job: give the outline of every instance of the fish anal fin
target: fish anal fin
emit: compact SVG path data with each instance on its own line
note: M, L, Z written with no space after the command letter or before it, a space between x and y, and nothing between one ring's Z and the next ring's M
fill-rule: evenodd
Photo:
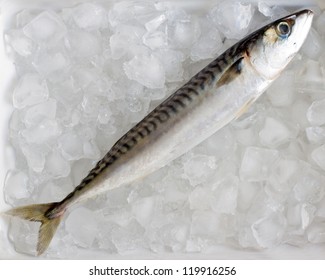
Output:
M236 78L241 74L243 65L242 64L244 57L241 57L233 63L223 74L219 79L216 85L218 87L228 84Z

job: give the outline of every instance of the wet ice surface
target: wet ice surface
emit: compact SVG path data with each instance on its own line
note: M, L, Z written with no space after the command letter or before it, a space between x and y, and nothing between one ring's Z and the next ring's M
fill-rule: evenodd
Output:
M263 22L287 13L283 7L226 1L199 15L190 10L145 1L125 1L103 6L94 2L54 11L25 10L16 15L16 24L5 36L8 53L16 64L18 80L12 95L14 111L9 124L10 139L16 151L16 169L8 172L5 182L4 193L7 203L12 206L61 200L72 190L118 138L143 117L156 105L189 79L196 72L233 43ZM221 130L188 153L142 181L116 189L74 207L58 230L45 256L59 258L78 258L86 248L93 252L125 255L149 253L207 253L211 247L218 245L262 250L285 244L296 246L325 242L325 113L324 85L325 75L324 30L325 12L315 18L316 23L301 53L269 90L239 119ZM35 254L37 228L35 224L13 219L9 231L9 237L18 253Z

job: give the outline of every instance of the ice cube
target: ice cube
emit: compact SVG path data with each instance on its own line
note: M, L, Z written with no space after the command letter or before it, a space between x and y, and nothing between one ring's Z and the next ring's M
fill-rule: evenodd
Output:
M44 11L36 17L29 23L23 28L23 31L26 36L30 38L36 42L40 44L53 45L59 42L65 36L67 31L66 27L60 18L56 13L48 11Z
M29 108L26 112L23 120L26 125L28 127L36 125L40 123L44 120L44 118L50 119L54 119L56 114L57 103L55 99L50 98L46 101L33 106Z
M261 187L262 186L257 183L253 182L240 182L238 186L238 195L237 201L238 207L238 211L245 211L250 208L256 196L261 188Z
M25 128L25 127L22 121L21 122L22 116L22 112L20 110L14 109L9 121L9 127L12 132L15 133Z
M325 170L325 144L314 149L311 153L311 157L317 164L320 167L324 170Z
M124 80L122 85L121 83L118 94L120 96L129 97L142 98L145 96L144 89L145 91L145 87L137 82L135 81L130 81L127 83L125 83ZM150 91L149 89L146 90ZM121 104L124 105L124 104L125 103Z
M11 220L8 234L9 238L13 243L14 247L17 252L36 256L35 255L37 246L37 241L39 229L39 223L31 222L17 218ZM27 232L29 234L21 234Z
M158 234L160 239L164 246L164 247L168 247L173 252L181 252L185 245L185 243L189 235L189 229L187 224L181 221L177 221L176 223L168 224L159 229Z
M164 68L162 64L156 57L152 55L148 56L142 56L136 56L129 61L124 63L123 67L126 74L130 80L134 80L143 85L149 88L155 89L156 88L163 88L165 81L165 73Z
M188 179L189 181L192 186L196 186L199 184L203 183L210 177L215 173L216 165L216 161L214 157L213 156L209 156L189 153L184 159L183 163L184 173L181 177Z
M258 134L256 130L252 126L251 128L243 129L239 129L239 128L234 131L235 135L235 140L236 138L237 142L245 146L252 146L257 145L258 141Z
M108 106L104 106L106 107L102 107L99 109L98 120L100 124L108 124L112 119L112 112Z
M109 101L114 100L115 96L113 95L115 94L112 89L113 84L113 80L108 77L106 77L106 74L102 75L98 73L98 75L96 75L92 81L92 83L87 87L87 91L91 94L101 96L108 98ZM104 107L107 104L103 104Z
M312 103L308 109L307 113L306 115L309 122L314 126L319 126L325 124L325 99L321 99L323 100L317 100Z
M117 250L115 246L112 241L111 234L111 232L115 229L116 225L116 224L113 223L108 221L105 221L105 223L101 223L99 227L99 231L96 240L97 243L98 241L98 247L103 250L105 250L106 253L115 254L117 253Z
M72 73L73 85L77 90L83 89L90 85L93 81L98 79L98 77L96 69L88 67L79 67L81 66L74 68Z
M26 129L21 132L23 137L25 138L28 143L35 144L40 144L51 140L60 135L61 131L61 128L59 124L54 120L49 119L45 118L44 120L35 126Z
M81 102L83 97L83 94L75 88L74 87L73 81L72 79L68 79L64 81L62 81L59 83L55 83L55 85L52 84L51 94L51 98L52 97L58 100L58 104L62 103L63 107L68 109L71 106L73 106L73 110L71 110L71 112L76 111L78 106ZM61 112L58 110L57 117L61 118L62 117L66 117L66 115ZM63 112L67 113L69 110Z
M299 204L290 204L287 206L286 213L286 217L288 225L292 227L297 228L301 225L301 204L297 203Z
M42 189L40 193L39 199L44 203L49 203L55 201L60 201L66 197L68 193L69 189L65 188L61 185L59 185L53 182L48 182Z
M211 190L207 188L201 187L197 187L190 193L189 197L190 209L195 210L207 210L211 207L210 206L208 202L210 199L211 194Z
M46 158L45 167L46 172L53 178L59 178L68 176L70 172L70 164L61 156L59 152L54 150L54 151L49 154Z
M316 208L314 205L307 203L303 203L301 206L301 226L303 230L307 229L307 228L312 222L314 218L316 210Z
M71 167L71 176L74 187L75 186L79 184L83 178L85 178L89 172L94 166L94 164L92 164L92 161L88 159L82 159L74 161Z
M199 236L202 238L208 238L215 239L220 231L222 231L220 216L212 211L206 211L197 210L193 212L192 217L192 221L190 231L191 236Z
M76 24L79 28L93 30L106 28L108 25L108 16L104 8L98 5L91 3L84 3L79 5L73 9L72 16Z
M143 43L151 49L153 50L165 47L167 46L167 37L165 33L161 31L155 31L153 32L147 32L143 37Z
M323 27L325 26L325 11L323 11L318 17L315 24L316 30L319 34L324 35L325 35L325 31Z
M289 192L292 188L295 181L295 176L299 171L299 164L296 160L288 158L280 158L273 164L271 172L270 181L270 182L275 190L279 192L283 193Z
M156 17L152 19L145 24L147 31L152 32L158 29L167 19L165 14L161 14Z
M33 144L29 145L22 145L21 148L24 155L27 161L28 167L32 170L39 173L40 171L41 173L44 168L46 151L45 151L41 148L39 144Z
M209 200L210 207L217 213L231 214L234 215L236 211L237 205L237 201L238 189L239 181L237 177L232 175L228 175L222 179L212 187L212 194Z
M182 52L169 49L169 50L164 49L156 52L155 55L160 61L164 68L165 72L166 81L168 82L172 82L183 81L183 77L184 71L182 63L185 59L185 58Z
M34 46L33 41L25 36L21 30L9 30L5 35L5 39L7 44L11 46L13 50L21 56L26 57L30 56L34 50Z
M181 10L170 10L167 14L168 21L166 31L167 29L168 43L175 48L184 49L190 48L194 42L196 42L199 37L201 31L198 23L196 19L189 16L185 11Z
M88 94L85 94L82 101L81 105L83 110L83 112L87 118L97 119L98 115L98 111L102 102L102 98L101 97Z
M110 25L114 28L119 25L125 23L129 22L133 23L138 21L142 22L146 22L158 13L154 8L153 3L146 1L122 1L114 4L114 5L110 10L108 16Z
M268 147L276 147L283 144L287 142L292 138L295 138L298 132L298 130L296 129L290 128L282 122L274 118L268 117L265 120L265 122L264 126L262 129L259 134L260 139L262 144Z
M48 97L49 93L46 81L36 74L30 73L26 73L20 80L17 86L14 91L13 96L13 103L15 107L20 109L29 106L45 101Z
M156 89L149 89L145 88L144 91L145 95L148 96L151 101L162 100L166 95L166 88Z
M83 154L83 140L74 132L68 132L64 134L58 139L59 150L60 149L62 154L65 159L70 160L76 160L82 158Z
M188 188L187 184L185 180L178 180L177 187L177 188L171 186L170 184L175 180L174 175L173 177L171 176L164 182L165 186L161 186L163 189L163 199L165 204L164 209L166 214L170 213L170 211L174 211L178 209L187 202L188 198L188 196L187 192Z
M236 147L235 138L232 131L228 126L218 131L211 136L203 142L203 143L196 147L196 151L200 151L199 152L208 156L213 156L217 160L222 159L226 157L230 154L234 152ZM221 150L220 147L224 147Z
M193 45L191 49L191 58L193 61L197 61L205 59L214 58L222 48L222 38L220 33L218 29L214 27L212 27L210 22L207 21L202 24L201 29L203 30L207 30L209 31L202 32L201 36Z
M140 99L133 96L127 96L126 100L127 102L127 107L130 111L134 113L138 113L138 112L142 111L142 103Z
M123 25L118 27L116 31L110 38L110 48L113 59L119 59L127 54L131 54L135 55L137 53L137 49L145 47L143 45L142 39L146 31L143 27Z
M97 145L94 140L90 140L88 141L84 141L83 144L83 148L84 156L87 158L91 159L98 160L100 156L100 152Z
M63 72L67 69L69 68L70 61L69 60L66 56L59 52L56 52L52 53L44 53L36 57L35 61L34 59L33 65L39 74L43 76L47 76L52 74L59 74Z
M112 211L128 207L127 205L133 206L133 202L131 198L130 200L131 193L130 195L130 188L128 187L123 187L121 188L115 188L109 191L109 192L107 196L107 201L105 211ZM138 197L135 199L137 200L140 198ZM133 187L131 191L134 191ZM131 213L127 213L131 215L133 214Z
M135 218L139 223L141 225L144 227L150 224L150 223L153 218L155 211L154 211L156 203L156 201L155 197L146 197L139 200L132 204L132 212Z
M82 58L94 56L100 53L101 51L101 47L100 38L97 33L92 33L84 31L78 30L71 31L68 34L66 39L65 42L67 48L70 52L71 55L78 58Z
M67 231L72 237L74 242L78 245L82 247L87 248L91 247L95 239L98 232L98 224L96 214L92 211L84 207L79 207L70 213L65 222L65 227Z
M308 238L309 242L317 244L320 243L325 243L325 223L323 222L319 222L321 223L314 223L309 227L308 232Z
M240 169L239 173L242 180L250 182L267 180L269 177L271 168L274 162L279 156L278 151L255 147L247 147L242 160Z
M295 89L294 85L295 79L295 73L292 71L285 71L271 86L267 91L267 95L272 105L280 107L290 106L293 102L295 94Z
M288 12L280 6L276 5L272 5L265 2L258 2L258 9L260 13L267 17L271 17L271 19L278 18L282 16L284 16L288 14Z
M261 248L271 248L275 247L281 243L285 232L286 220L281 213L275 213L271 215L263 218L255 222L252 226L252 231L255 238L257 242Z
M238 234L238 241L239 245L243 248L259 248L259 246L253 234L252 229L252 228L248 226L244 226L240 228Z
M325 181L325 177L307 165L303 165L299 173L297 173L297 182L294 187L294 194L296 199L300 202L316 203L322 200L324 196L325 189L324 185Z
M323 198L316 206L316 211L315 216L318 217L323 218L321 219L325 218L325 199Z
M310 125L308 119L308 112L310 105L310 104L307 100L303 99L297 99L293 104L291 107L291 119L295 121L295 123L299 125L302 128L304 128Z
M121 227L117 227L113 229L112 234L112 239L113 243L117 249L120 254L127 254L138 249L143 248L145 247L143 240L145 233L144 229L143 228L140 224L133 220L126 225L127 226Z
M301 52L309 58L317 61L322 52L322 51L324 47L324 42L323 40L315 29L312 27L308 34L306 39L301 49Z
M4 188L5 198L7 202L11 204L16 203L17 200L20 200L29 197L32 190L32 187L30 186L28 177L24 172L18 171L9 171L6 176L5 181Z
M310 143L317 144L324 143L325 141L325 128L324 128L320 126L314 126L312 127L307 127L305 130L307 138Z
M126 44L126 40L125 40L127 37L120 34L113 34L110 38L110 49L112 54L112 58L115 59L119 59L124 56L127 52L128 48Z
M303 66L299 67L300 71L296 74L298 77L296 80L296 86L301 92L310 94L313 100L318 99L323 99L323 93L325 86L325 72L324 68L318 59L317 61L309 60L304 63Z
M36 14L34 13L37 11L30 9L25 9L17 13L16 18L16 24L17 28L21 28L23 27L35 18Z
M223 32L226 37L230 39L240 39L248 32L248 28L254 13L255 7L251 4L229 1L223 1L211 10L209 14L210 19L215 23L220 31Z

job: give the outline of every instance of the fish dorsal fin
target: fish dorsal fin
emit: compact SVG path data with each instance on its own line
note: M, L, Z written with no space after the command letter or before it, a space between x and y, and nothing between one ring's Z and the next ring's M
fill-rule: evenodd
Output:
M241 73L243 64L242 61L244 58L245 57L241 57L235 61L223 74L218 81L216 85L218 86L216 87L220 87L229 83L235 79Z

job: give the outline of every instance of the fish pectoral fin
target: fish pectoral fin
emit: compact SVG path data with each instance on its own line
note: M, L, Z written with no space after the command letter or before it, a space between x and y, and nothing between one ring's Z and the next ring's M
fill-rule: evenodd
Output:
M232 64L223 74L219 79L215 86L219 87L225 85L229 83L239 76L241 74L243 65L242 61L244 58L245 57L241 57Z
M250 99L238 110L238 112L236 114L235 120L236 120L240 117L245 113L247 112L247 111L250 107L255 101L258 98L254 97Z

